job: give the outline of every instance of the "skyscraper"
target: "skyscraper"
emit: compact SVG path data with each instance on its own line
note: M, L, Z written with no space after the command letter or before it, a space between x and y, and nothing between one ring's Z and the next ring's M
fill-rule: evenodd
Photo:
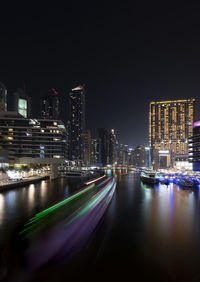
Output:
M155 163L157 157L155 152L159 153L159 151L167 153L167 149L171 156L171 161L173 162L177 156L185 156L187 159L188 153L188 139L192 134L192 124L194 120L194 107L195 99L191 98L189 99L184 99L165 101L155 101L150 103L149 110L149 145L153 150L153 162Z
M190 161L193 165L193 170L196 171L200 171L200 120L193 122L193 137L192 135L189 139L189 163Z
M47 95L43 96L41 100L41 117L44 119L58 119L59 117L59 102L58 93L54 88L50 88L52 89L49 89Z
M0 110L3 111L7 111L7 89L5 85L1 82L0 83Z
M133 155L133 164L137 167L145 167L146 165L146 154L145 147L142 145L138 145L135 149Z
M88 167L90 165L91 161L91 133L89 129L87 129L85 133L85 163Z
M98 136L100 140L101 154L101 164L104 166L108 164L108 133L106 129L104 128L99 128L98 131Z
M117 144L118 144L114 130L115 129L111 129L111 130L108 135L107 137L108 139L108 164L113 165L115 165L117 161Z
M27 95L26 95L25 91L21 89L17 89L17 90L14 94L14 111L18 112L20 114L25 118L26 118L30 117L31 113L31 98Z
M100 165L101 163L101 143L99 138L94 138L96 139L91 139L91 164L94 165Z
M85 91L84 86L80 85L75 88L73 88L69 94L69 110L70 132L70 156L69 154L70 160L74 160L80 163L83 163L85 158Z

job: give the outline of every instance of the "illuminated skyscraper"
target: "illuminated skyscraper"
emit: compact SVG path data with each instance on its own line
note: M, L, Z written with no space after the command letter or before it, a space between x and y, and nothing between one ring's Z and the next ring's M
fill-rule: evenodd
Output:
M101 163L101 140L98 138L94 138L96 139L91 139L91 164L94 165L100 165Z
M114 130L115 129L111 129L111 130L108 135L107 137L108 139L108 164L113 165L115 165L117 162L117 144L118 144Z
M189 162L193 164L193 170L196 171L200 171L200 120L193 122L193 136L189 138Z
M80 163L83 163L85 159L85 91L84 86L80 85L79 87L73 88L69 94L69 110L70 132L70 140L69 145L70 155L69 153L70 160L74 160Z
M89 129L87 129L85 133L85 163L88 167L90 165L91 159L91 133Z
M59 117L59 102L58 93L54 88L50 88L52 89L49 89L47 95L43 97L42 96L41 103L41 117L44 119L58 119Z
M188 156L188 139L192 134L192 126L194 119L194 107L195 99L191 98L192 99L185 99L165 101L156 101L150 103L149 112L149 146L153 148L153 152L158 151L169 150L171 157L172 162L178 156ZM155 154L153 157L155 163Z
M7 111L7 89L4 84L0 82L0 110L3 111Z

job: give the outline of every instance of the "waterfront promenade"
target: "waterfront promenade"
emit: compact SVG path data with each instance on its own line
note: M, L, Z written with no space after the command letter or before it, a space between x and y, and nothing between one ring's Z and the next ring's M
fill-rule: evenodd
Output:
M33 176L28 178L24 178L20 180L13 180L9 179L3 180L0 181L0 192L3 191L5 191L14 188L21 187L38 182L44 180L48 179L51 177L48 175L44 175L42 176Z

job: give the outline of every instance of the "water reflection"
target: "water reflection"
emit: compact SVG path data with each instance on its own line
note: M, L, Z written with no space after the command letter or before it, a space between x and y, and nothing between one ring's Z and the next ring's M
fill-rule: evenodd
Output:
M28 187L28 203L29 209L33 209L32 208L34 204L35 196L35 186L36 185L32 184Z
M0 225L2 225L4 218L5 209L4 211L5 208L5 199L4 195L0 194Z
M144 204L143 209L144 221L146 228L146 233L149 241L155 240L160 243L162 242L168 245L172 245L177 248L187 243L191 248L191 232L194 232L194 223L196 207L197 204L196 197L200 195L190 190L184 190L171 183L169 186L164 185L160 185L157 189L153 188L149 188L143 184L141 186L143 190L144 194Z
M44 203L47 193L47 188L48 190L47 184L48 183L43 180L41 183L40 188L40 198L42 203Z

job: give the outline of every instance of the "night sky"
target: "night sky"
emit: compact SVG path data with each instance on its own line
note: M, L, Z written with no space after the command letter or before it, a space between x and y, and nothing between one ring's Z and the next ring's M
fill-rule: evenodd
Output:
M35 3L31 5L28 0L26 5L13 4L1 5L0 22L0 80L7 86L11 101L13 92L25 82L27 92L33 99L33 115L39 115L39 98L46 93L49 88L53 87L59 91L61 103L61 118L65 123L67 119L67 97L70 89L82 83L86 84L86 108L87 126L95 136L97 127L114 128L121 143L133 146L140 144L148 145L148 103L155 99L199 97L200 89L200 4L176 2L161 1L157 2L147 1L140 1L136 4L132 1L123 1L72 1L66 1L65 6L61 6L56 0L53 5L42 6ZM196 118L200 118L200 105L198 101Z

